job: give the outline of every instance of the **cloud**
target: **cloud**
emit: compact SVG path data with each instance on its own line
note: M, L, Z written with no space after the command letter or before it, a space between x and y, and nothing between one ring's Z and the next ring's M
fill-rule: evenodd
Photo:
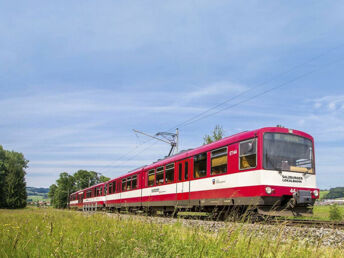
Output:
M224 81L218 81L220 82L215 82L203 87L198 87L195 89L188 92L184 93L183 97L183 101L197 100L203 98L212 98L218 96L229 95L235 93L239 93L247 89L248 88L242 85Z
M326 96L312 100L316 109L320 109L321 108L326 110L324 111L339 111L343 110L344 104L344 95L339 95L335 96L329 95L330 96Z

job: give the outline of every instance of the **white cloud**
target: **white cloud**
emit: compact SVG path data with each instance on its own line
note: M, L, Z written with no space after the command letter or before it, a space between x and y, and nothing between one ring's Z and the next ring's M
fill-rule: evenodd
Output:
M200 87L189 92L185 92L182 96L184 102L185 101L196 100L202 98L211 98L215 96L219 96L228 95L235 93L239 93L247 89L246 87L242 85L224 81L218 81L220 82L215 82L203 87Z
M327 108L327 111L334 111L342 109L344 105L344 95L339 95L335 96L331 95L330 96L326 96L312 100L314 102L314 106L318 109L322 108L326 108L325 111Z

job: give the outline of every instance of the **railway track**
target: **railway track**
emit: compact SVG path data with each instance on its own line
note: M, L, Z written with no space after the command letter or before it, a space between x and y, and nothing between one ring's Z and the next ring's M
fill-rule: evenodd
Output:
M249 223L257 223L271 225L283 225L287 226L308 227L325 228L340 229L344 229L344 221L333 221L317 220L295 219L286 219L275 218L271 219L256 221L252 221ZM216 221L220 221L222 220L217 220L209 216L203 215L189 216L191 215L181 215L180 218L185 219L194 219L201 220ZM239 221L237 222L241 222L243 221Z
M248 220L244 221L239 220L237 221L229 221L227 222L249 223L253 224L276 225L284 225L290 227L301 227L305 228L310 227L317 228L344 229L344 221L333 221L315 220L295 219L291 219L273 218L271 219L252 221ZM225 222L223 221L201 213L200 215L195 214L189 215L188 214L184 215L185 214L176 216L174 219L180 218L186 220L194 220L220 222ZM162 218L173 218L168 216L165 216L161 214L156 214L147 217L155 218L153 217ZM122 215L141 216L147 216L142 214L126 213Z
M328 228L339 229L344 229L344 222L330 221L311 220L291 219L274 219L272 220L265 221L262 223L267 224L282 224L286 226L290 226L307 227Z

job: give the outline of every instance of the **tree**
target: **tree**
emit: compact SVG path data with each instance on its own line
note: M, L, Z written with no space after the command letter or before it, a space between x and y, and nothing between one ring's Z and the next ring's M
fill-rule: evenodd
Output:
M336 188L331 188L329 192L329 194L328 192L325 198L328 199L334 199L344 197L344 187L334 187Z
M106 182L110 180L110 178L105 176L101 175L99 179L101 183L102 182Z
M75 182L77 190L83 189L96 184L110 180L111 179L102 175L99 178L99 173L95 172L96 171L79 170L75 173L74 174Z
M27 202L27 197L25 177L26 173L24 168L27 168L28 160L25 159L22 153L20 153L13 151L9 151L5 150L0 145L0 197L0 207L7 208L22 208L26 206Z
M224 134L224 130L223 130L222 126L218 125L216 125L213 131L212 135L206 135L203 137L204 141L203 145L208 144L217 141L223 138Z
M66 208L68 204L69 198L70 193L74 192L76 190L75 187L75 178L67 173L68 172L63 172L62 174L61 172L59 179L55 182L57 182L57 187L51 186L50 185L51 194L49 191L49 195L53 197L53 203L52 203L55 208Z
M51 205L54 205L54 196L57 189L57 185L56 184L52 184L49 188L48 196L51 200Z
M0 208L6 207L5 192L5 180L7 172L5 168L5 151L0 144Z

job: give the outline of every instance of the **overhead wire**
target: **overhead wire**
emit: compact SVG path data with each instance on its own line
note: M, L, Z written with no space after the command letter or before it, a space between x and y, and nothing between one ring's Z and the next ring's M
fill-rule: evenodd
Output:
M332 48L331 48L324 52L318 55L311 58L306 61L296 65L284 72L282 72L263 82L255 86L249 88L230 98L209 108L206 110L188 119L183 122L178 124L172 128L167 131L169 131L173 130L173 129L182 127L185 124L190 124L190 122L194 120L196 121L200 121L197 118L221 106L222 106L235 99L242 96L247 93L262 87L263 86L273 81L277 78L288 74L298 68L319 59L324 56L328 55L329 53L341 48L344 46L344 44L341 44L337 46Z
M233 100L242 96L247 93L260 88L270 82L283 75L286 75L293 71L299 67L312 62L324 56L328 55L328 53L336 50L343 47L344 44L341 44L322 53L300 64L296 65L289 69L285 72L280 73L272 78L267 80L236 95L220 103L215 105L200 113L180 123L168 130L170 131L176 128L181 128L221 112L235 107L239 105L278 89L283 87L300 79L314 73L320 69L319 67L293 78L278 85L258 93L248 98L228 106L222 108L217 110L216 109L228 103ZM153 146L156 142L155 140L153 143L141 151L135 152L135 154L129 157L129 159L122 159L127 155L133 152L133 150L130 150L116 160L123 160L116 166L118 166L142 153ZM134 147L134 152L136 148L138 151L142 146L154 139L150 139ZM333 62L329 62L326 66L330 66L343 60L344 58L340 58ZM216 111L208 113L213 110Z

